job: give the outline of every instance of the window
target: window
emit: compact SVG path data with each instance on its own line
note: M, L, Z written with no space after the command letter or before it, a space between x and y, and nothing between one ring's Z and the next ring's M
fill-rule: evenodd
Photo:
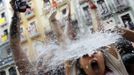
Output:
M98 7L99 12L100 10L101 15L103 15L107 13L108 13L108 9L106 4L104 0L99 0L97 1Z
M31 9L27 9L25 13L25 15L27 18L28 19L32 18L34 15L34 11L31 7Z
M28 20L34 17L35 16L34 11L33 4L30 0L28 3L28 4L31 8L26 10L25 13L25 15Z
M31 37L32 36L33 36L37 34L36 22L34 21L35 22L31 22L29 26L28 31Z
M9 70L9 75L17 75L17 73L15 67L11 67Z
M1 0L0 1L0 7L4 6L3 5L3 1Z
M36 24L35 21L30 23L30 27L34 29L36 28Z
M114 0L114 1L117 6L122 4L122 1L124 0Z
M44 0L45 3L50 3L50 0Z
M6 49L7 51L8 56L12 55L11 54L11 49L9 48Z
M27 9L27 11L25 13L26 16L31 14L32 12L32 10L31 9Z
M114 5L116 9L116 11L119 11L123 9L128 7L129 4L128 4L127 0L112 0L114 1Z
M1 15L2 18L5 18L5 14L4 11Z
M50 0L44 0L45 7L46 6L50 6Z
M2 42L6 42L8 39L8 30L6 28L3 32L2 38Z
M89 10L89 8L90 7L86 6L84 8L83 6L84 14L84 15L86 19L87 23L85 24L90 25L91 23L91 18Z
M64 16L67 12L67 9L66 8L62 10L62 14L64 14Z
M53 9L51 5L51 4L50 0L44 0L44 10L45 14L46 14L50 13Z
M1 71L0 74L1 75L6 75L6 72L5 71Z
M8 29L4 30L4 35L8 35L8 30L6 30Z

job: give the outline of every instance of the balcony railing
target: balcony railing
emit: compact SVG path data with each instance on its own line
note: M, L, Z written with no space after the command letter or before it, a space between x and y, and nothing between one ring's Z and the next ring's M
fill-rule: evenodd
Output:
M99 12L99 16L103 19L104 19L110 16L112 13L108 4L109 2L100 0L99 0L95 3L97 4L97 9ZM111 0L107 0L109 1ZM110 3L111 3L112 2L110 2Z
M6 18L0 18L0 27L5 27L3 26L7 25L7 23Z
M31 9L32 10L27 10L25 13L26 18L29 20L35 16L35 14L33 10Z
M44 8L43 8L45 15L49 13L50 12L52 8L51 3L52 2L48 1L46 2L45 0L44 4Z
M1 60L0 61L0 68L2 68L3 67L14 63L13 56L11 55Z
M3 57L1 54L0 63L0 68L2 68L8 65L10 65L14 63L13 57L11 52L9 50L8 54L7 52L5 56L5 53ZM0 50L7 50L7 48L10 49L9 45L10 47L9 39L8 42L7 40L5 44L4 42L1 46L0 44Z
M58 5L58 7L62 7L63 5L67 4L67 0L65 0L59 1L61 0L57 1Z
M112 12L108 12L104 14L101 14L101 18L104 19L112 15Z
M116 1L118 0L114 0L115 7L115 11L118 12L122 10L124 10L130 7L129 6L129 5L127 0L119 0L119 2Z
M4 44L9 42L9 40L8 36L5 36L1 38L0 41L0 46Z

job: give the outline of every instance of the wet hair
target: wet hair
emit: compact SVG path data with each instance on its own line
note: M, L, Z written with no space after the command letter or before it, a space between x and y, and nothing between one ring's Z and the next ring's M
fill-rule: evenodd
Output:
M123 38L121 38L115 43L118 45L116 45L118 49L120 49L121 50L120 55L121 53L121 57L125 66L127 71L129 72L127 73L133 73L133 71L134 67L133 69L134 61L134 55L133 51L134 49L131 42Z
M78 70L78 75L87 75L83 69L81 67L80 63L80 59L81 58L77 59L76 63L76 67Z
M90 55L86 54L82 56L84 58L89 56Z
M131 42L123 38L120 38L120 40L119 38L115 44L117 49L120 49L122 51L120 53L121 55L125 53L129 53L133 51L131 50L134 50L134 49Z

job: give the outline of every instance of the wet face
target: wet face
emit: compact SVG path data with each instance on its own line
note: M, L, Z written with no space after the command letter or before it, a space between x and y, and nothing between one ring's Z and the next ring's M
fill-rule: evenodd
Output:
M105 66L103 54L102 52L98 51L98 52L93 54L92 56L86 55L84 55L84 56L80 58L80 63L82 69L83 67L83 69L87 75L104 75L105 70Z

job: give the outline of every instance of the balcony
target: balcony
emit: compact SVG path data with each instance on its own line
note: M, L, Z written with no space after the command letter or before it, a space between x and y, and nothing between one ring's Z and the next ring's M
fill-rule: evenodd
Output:
M9 39L7 35L5 35L1 37L0 40L0 46L10 41L9 40Z
M29 36L32 38L36 37L40 35L37 29L36 25L37 25L36 21L34 21L30 23L28 29Z
M33 19L31 18L35 17L35 13L34 13L33 9L30 9L26 11L25 14L25 15L27 19L28 20Z
M54 10L53 9L50 3L49 2L44 4L44 9L43 9L45 13L45 15L46 15L52 11L50 10Z
M14 63L13 56L11 55L1 60L0 61L0 68L10 65Z
M115 12L119 12L123 10L125 10L129 8L129 5L127 0L114 0L115 8Z
M0 11L4 10L4 6L3 2L0 2Z
M0 58L0 68L2 68L8 65L10 65L14 63L12 54L10 48L10 44L8 40L7 42L1 45L0 46L0 52L1 50L2 54L0 54L1 55ZM6 53L3 53L3 50L5 52L6 50ZM3 54L4 54L4 55L3 56Z
M97 10L98 10L100 15L102 19L104 19L110 16L111 16L112 12L110 11L109 7L106 2L102 0L99 0L95 3L97 3Z
M104 19L108 18L108 17L112 16L112 12L106 12L108 13L101 14L101 18Z
M44 12L45 16L46 15L50 13L51 14L54 10L55 12L55 8L53 2L52 4L49 2L45 3L44 4L44 10L43 8ZM57 7L58 8L59 8L67 4L67 0L58 0L56 1Z
M0 18L0 27L5 27L3 26L7 25L7 23L6 18Z
M57 0L58 7L61 7L67 4L67 0Z

